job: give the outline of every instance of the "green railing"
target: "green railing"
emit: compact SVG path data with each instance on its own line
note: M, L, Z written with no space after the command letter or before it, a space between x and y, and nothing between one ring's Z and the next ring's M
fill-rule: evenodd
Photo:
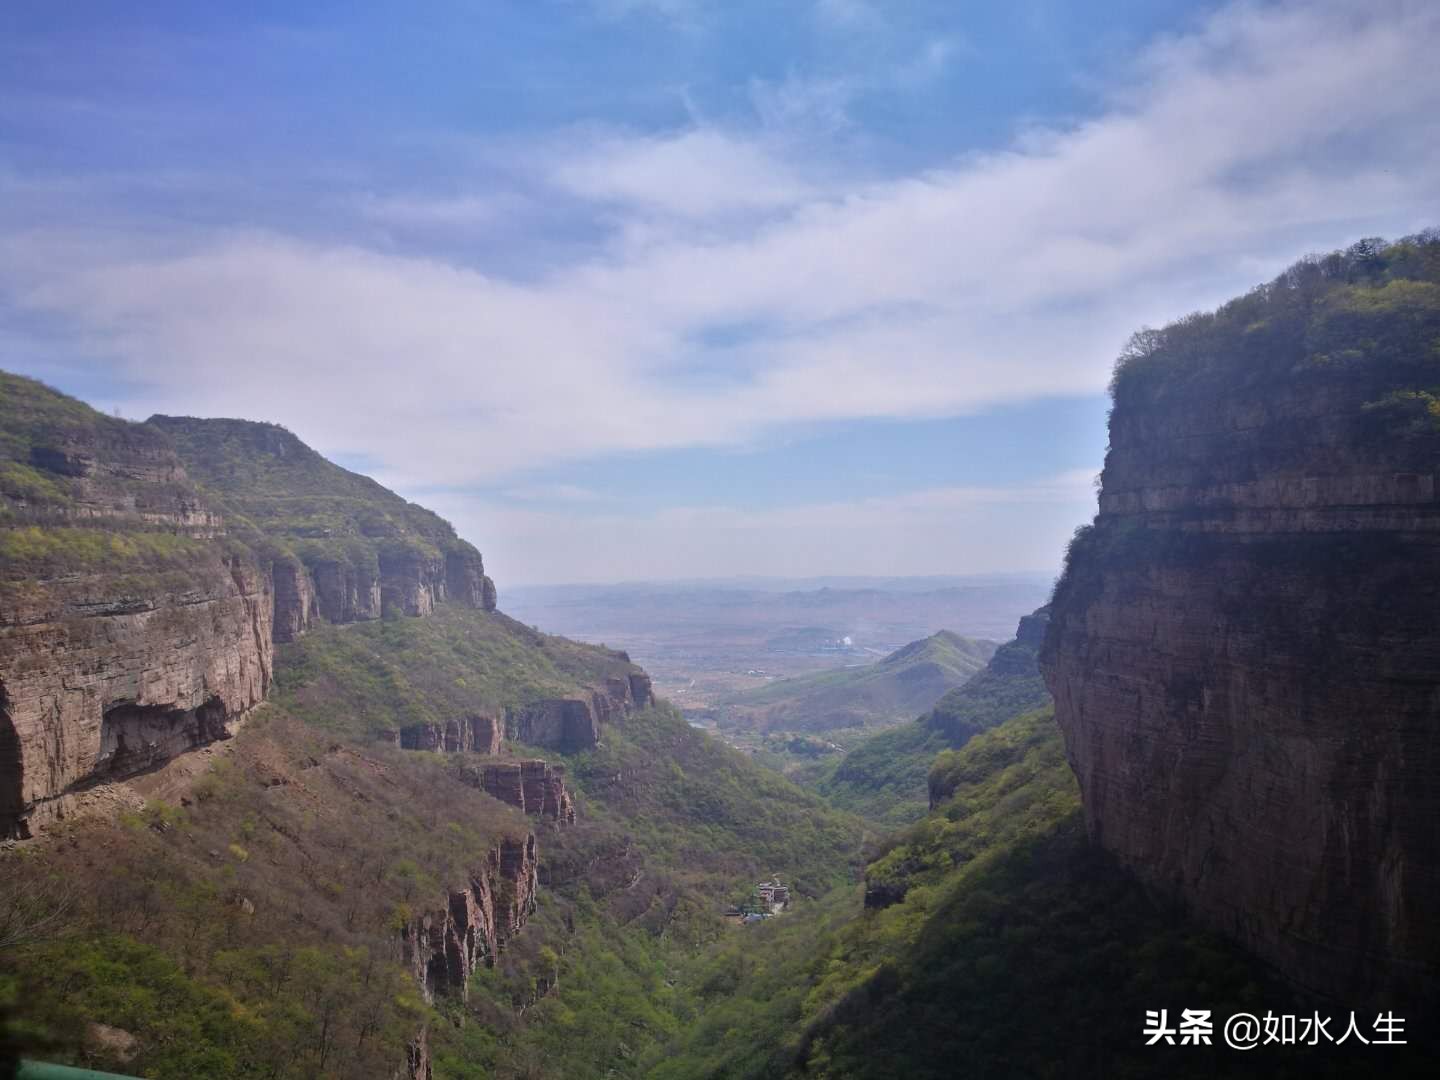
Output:
M135 1080L135 1078L107 1072L102 1072L69 1066L22 1060L14 1080Z

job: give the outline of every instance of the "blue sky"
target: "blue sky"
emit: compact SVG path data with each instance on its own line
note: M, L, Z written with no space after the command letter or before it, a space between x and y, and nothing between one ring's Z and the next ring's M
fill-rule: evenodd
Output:
M0 9L0 363L133 418L159 411L277 420L325 452L444 512L481 548L500 583L749 574L887 574L1053 569L1069 532L1092 513L1111 361L1130 331L1221 302L1308 252L1440 224L1440 6L1420 2L1168 3L593 0L426 3L14 3Z

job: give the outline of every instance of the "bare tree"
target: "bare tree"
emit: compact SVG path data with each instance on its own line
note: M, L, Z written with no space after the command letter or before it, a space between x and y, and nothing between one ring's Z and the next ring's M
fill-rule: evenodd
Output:
M19 868L10 865L0 877L0 952L54 937L62 928L66 916L75 901L74 889L61 879L51 876L33 877L14 872Z

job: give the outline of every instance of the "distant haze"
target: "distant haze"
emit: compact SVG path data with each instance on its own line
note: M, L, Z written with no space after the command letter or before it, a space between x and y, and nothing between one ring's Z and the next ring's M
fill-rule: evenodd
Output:
M1012 639L1019 619L1047 602L1053 584L1049 577L1032 573L920 578L869 578L743 579L520 587L501 592L501 610L545 631L625 649L656 678L658 687L684 705L703 703L770 678L874 661L902 646L944 630L1001 643Z

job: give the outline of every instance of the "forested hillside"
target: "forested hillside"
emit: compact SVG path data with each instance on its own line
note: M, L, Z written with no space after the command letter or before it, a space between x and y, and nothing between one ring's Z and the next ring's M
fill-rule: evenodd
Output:
M0 524L11 604L0 634L0 813L23 841L0 852L0 1000L6 1037L34 1056L163 1078L591 1075L597 1061L617 1075L635 1075L645 1054L679 1032L684 1010L673 972L734 928L721 917L760 877L783 875L798 905L854 879L861 824L686 724L624 654L543 634L497 613L476 552L436 516L325 460L283 429L237 421L126 424L24 379L1 384L9 454ZM47 747L98 747L53 758L47 787L35 787Z
M858 743L843 757L805 779L832 803L892 828L907 824L922 816L930 802L926 781L934 758L944 750L960 748L973 736L1015 716L1043 706L1050 699L1037 665L1037 656L1048 615L1045 608L1021 620L1016 638L997 649L984 669L947 694L915 720L875 734Z
M943 629L927 638L907 644L876 662L788 678L732 696L718 706L722 726L784 731L822 733L838 729L888 727L931 706L947 692L979 672L995 651L995 643L967 638Z

